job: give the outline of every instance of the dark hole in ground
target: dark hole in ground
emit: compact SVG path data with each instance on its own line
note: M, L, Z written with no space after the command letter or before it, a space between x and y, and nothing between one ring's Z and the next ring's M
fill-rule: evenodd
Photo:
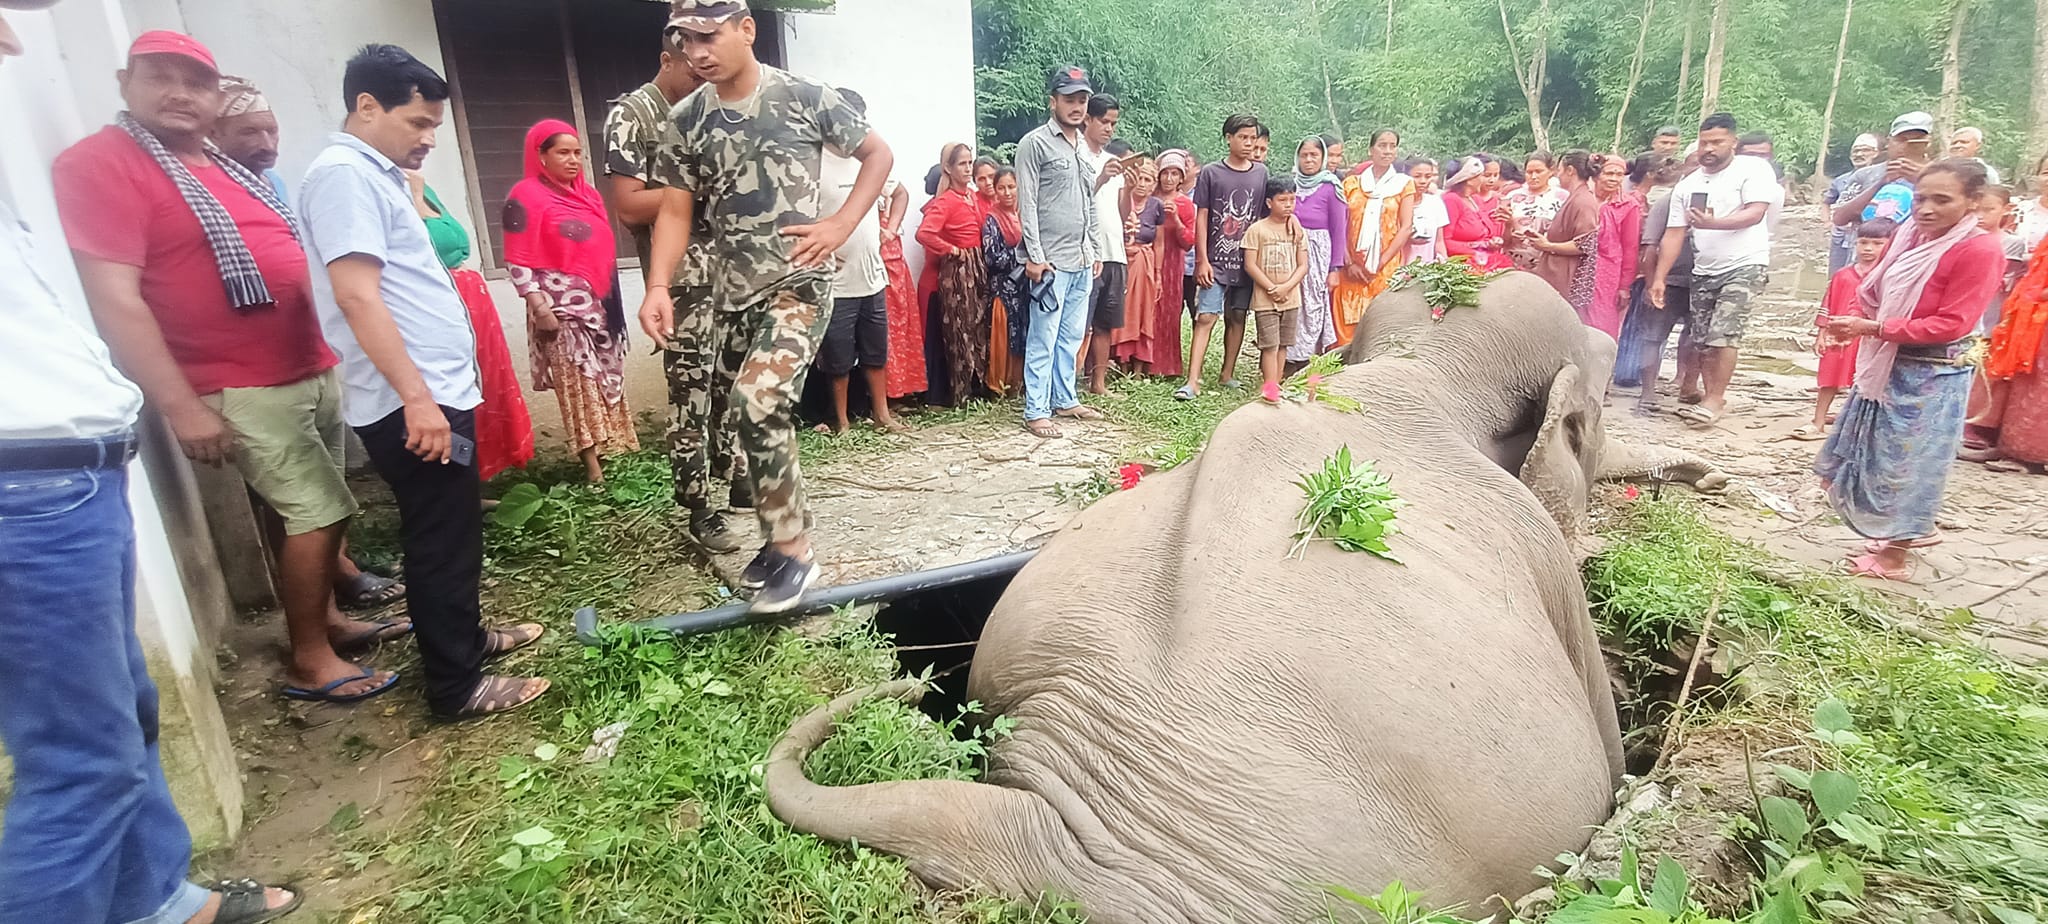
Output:
M1649 639L1604 639L1602 647L1623 733L1626 772L1639 775L1649 772L1660 758L1666 730L1685 684L1685 677L1699 638L1688 636L1668 645ZM1724 709L1730 704L1727 683L1731 678L1716 671L1714 652L1711 648L1698 659L1685 707L1689 714Z
M975 646L990 613L1009 584L1013 574L1003 573L944 587L907 593L883 604L874 619L878 628L892 636L899 647L898 659L906 675L919 676L930 670L935 688L922 700L921 711L942 722L959 718L967 701L967 683ZM961 735L971 734L972 716L956 730Z

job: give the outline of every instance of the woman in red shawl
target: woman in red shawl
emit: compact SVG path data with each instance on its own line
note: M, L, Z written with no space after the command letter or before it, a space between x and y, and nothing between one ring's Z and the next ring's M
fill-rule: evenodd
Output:
M974 396L986 375L990 312L986 267L982 252L982 224L985 217L973 187L973 150L967 144L948 144L940 161L944 168L939 192L927 205L915 238L926 250L925 270L919 286L920 304L929 306L927 328L936 327L945 368L930 370L933 403L959 405Z
M582 142L572 126L558 120L544 120L529 129L523 150L524 179L513 187L503 211L505 253L515 290L527 302L531 360L536 391L555 390L571 447L584 462L591 483L603 483L602 455L640 448L623 390L626 327L622 303L616 288L616 244L602 197L583 177Z
M1192 155L1180 148L1161 152L1157 161L1158 185L1154 200L1160 207L1155 242L1160 256L1160 294L1153 327L1152 355L1149 362L1141 361L1136 368L1139 373L1168 377L1184 376L1182 348L1183 291L1187 260L1195 242L1194 229L1197 212L1188 194L1191 179L1195 174Z
M917 297L916 281L907 266L901 234L909 203L909 192L899 183L892 180L885 187L885 193L877 205L882 223L881 250L888 281L886 295L889 341L888 361L885 368L888 398L895 399L925 392L928 388L924 350L925 329L923 311Z
M1443 199L1450 221L1441 234L1445 249L1450 256L1466 256L1472 269L1483 272L1513 268L1513 260L1505 249L1505 240L1510 230L1503 218L1499 197L1494 190L1499 181L1499 161L1473 154L1463 162L1459 170L1446 184Z

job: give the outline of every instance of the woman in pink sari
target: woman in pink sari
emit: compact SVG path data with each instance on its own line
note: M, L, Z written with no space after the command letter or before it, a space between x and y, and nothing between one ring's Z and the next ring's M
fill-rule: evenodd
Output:
M1630 289L1636 277L1640 235L1646 210L1644 200L1635 192L1622 190L1629 164L1620 156L1608 156L1601 162L1594 192L1600 203L1595 261L1594 294L1584 318L1587 324L1617 338L1625 317Z

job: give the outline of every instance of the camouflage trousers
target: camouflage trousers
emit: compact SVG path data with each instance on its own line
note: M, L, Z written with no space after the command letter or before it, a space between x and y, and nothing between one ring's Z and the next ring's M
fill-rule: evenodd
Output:
M741 359L718 347L717 317L708 287L670 287L676 311L674 332L663 354L671 412L666 437L677 505L693 511L713 510L708 479L714 476L728 479L738 486L745 481L746 462L737 439L738 415L729 398Z
M1694 275L1690 294L1689 330L1697 347L1703 349L1733 348L1738 346L1744 335L1752 301L1767 285L1767 267L1756 265L1738 267L1716 275Z
M730 399L738 415L738 436L755 492L757 517L764 540L783 543L802 537L808 529L808 504L798 459L797 411L803 385L831 313L829 280L795 282L768 294L764 299L739 311L720 314L720 362L738 362Z

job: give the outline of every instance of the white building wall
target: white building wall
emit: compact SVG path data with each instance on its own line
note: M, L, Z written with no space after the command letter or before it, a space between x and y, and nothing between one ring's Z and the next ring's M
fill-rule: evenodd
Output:
M214 653L202 643L192 600L225 600L216 588L190 587L173 552L173 533L186 548L211 547L203 529L192 535L194 509L175 504L165 512L149 470L139 461L130 467L130 499L136 522L138 636L161 694L162 752L175 797L199 844L219 844L231 838L242 821L242 789L231 745L214 693ZM33 154L0 159L0 194L32 229L35 260L65 307L84 318L89 312L58 220L48 167L60 151L111 116L103 95L87 79L99 73L110 88L127 42L122 9L116 0L86 0L59 5L54 12L5 14L28 51L25 57L0 63L0 134L11 139L15 151Z
M784 52L790 71L858 91L868 103L871 123L893 149L897 161L893 175L911 193L911 208L904 227L906 240L912 235L924 201L924 177L947 143L975 143L975 107L971 4L968 0L839 0L833 13L784 13ZM908 244L905 255L914 273L921 270L922 249Z
M280 171L294 191L328 135L338 129L347 111L341 92L342 67L358 48L373 42L399 45L446 77L432 5L428 0L127 0L136 32L162 27L188 33L209 47L224 72L251 79L270 99L281 128ZM468 223L471 209L451 112L438 137L440 148L425 162L424 173L444 204Z

